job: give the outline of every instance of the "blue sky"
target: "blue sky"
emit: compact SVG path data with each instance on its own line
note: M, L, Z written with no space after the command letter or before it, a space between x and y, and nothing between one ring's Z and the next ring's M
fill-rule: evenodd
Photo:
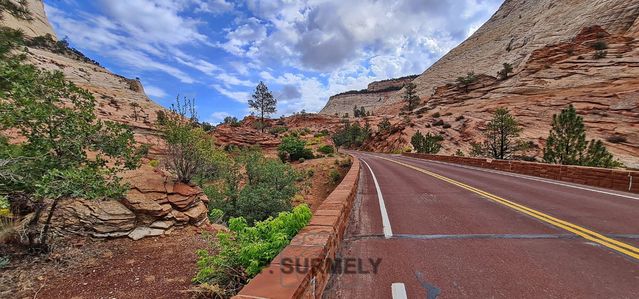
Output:
M200 120L217 123L229 115L241 117L250 113L247 104L250 95L260 80L264 81L278 100L278 110L273 117L301 111L318 112L331 95L348 90L365 88L370 81L421 73L439 58L470 35L496 11L504 0L411 0L395 1L373 0L310 0L304 1L254 0L242 1L220 0L45 0L46 12L59 38L67 37L71 44L115 73L142 80L147 94L158 103L168 107L178 94L195 98Z

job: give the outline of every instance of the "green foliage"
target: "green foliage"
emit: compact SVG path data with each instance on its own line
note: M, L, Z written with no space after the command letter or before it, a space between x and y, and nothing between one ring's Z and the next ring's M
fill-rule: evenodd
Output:
M265 116L276 112L276 105L277 101L264 83L261 80L254 92L251 99L249 99L248 103L250 108L256 110L260 115L260 121L263 125ZM264 126L262 126L260 131L264 132Z
M403 100L405 103L405 110L410 112L411 111L415 109L419 105L420 101L420 99L418 95L417 97L416 90L416 86L413 82L406 84L405 83L404 88Z
M568 165L579 165L597 167L613 168L622 166L622 164L614 159L613 155L609 153L601 140L592 140L587 143L585 128L582 117L578 115L574 107L572 105L562 110L559 115L553 115L552 127L547 140L543 158L544 162Z
M357 122L352 125L347 121L343 121L343 128L335 133L332 137L334 145L337 147L343 146L347 148L357 148L361 146L364 142L370 138L371 130L368 124L364 127L361 127Z
M306 147L306 142L302 140L298 137L293 135L290 135L283 138L282 142L278 148L278 156L285 161L288 159L290 161L296 161L301 158L308 159L312 159L313 155L312 150Z
M335 169L331 169L331 170L329 173L329 178L330 182L334 185L336 185L340 182L342 178L340 172Z
M204 190L210 200L209 209L221 209L224 213L226 219L233 217L244 217L250 223L263 220L282 211L287 211L291 209L291 200L298 190L294 184L299 175L291 166L275 159L266 159L260 152L251 151L240 153L231 164L227 166L223 176L224 183L220 186L208 186ZM239 186L240 181L245 182L244 186Z
M318 150L319 152L327 155L335 152L334 147L331 145L323 145L318 148Z
M211 254L209 250L197 250L198 259L197 263L198 271L197 275L193 278L193 282L219 286L225 292L221 296L228 297L235 295L245 283L257 274L272 261L299 231L309 223L311 216L311 212L307 205L301 205L294 208L292 212L281 212L274 218L269 218L252 226L243 218L233 218L229 220L229 232L221 232L217 234L217 242L212 244L212 251L218 254Z
M322 130L318 133L314 134L314 137L324 137L329 135L331 133L327 130L325 129L323 130Z
M385 117L384 117L378 126L380 134L381 133L390 132L391 128L391 124L389 118Z
M208 216L209 220L211 223L218 224L222 222L224 215L224 211L223 211L219 209L211 209L209 212Z
M46 198L54 201L49 213L53 213L58 200L67 197L79 197L93 199L122 197L125 188L116 174L122 170L138 168L141 156L146 153L146 147L137 147L131 130L126 126L112 122L98 120L94 114L95 100L89 92L66 80L61 72L44 71L22 62L23 56L8 52L19 43L20 35L8 29L1 29L0 34L10 39L0 42L0 78L4 79L0 84L0 132L11 130L26 138L18 144L9 144L6 138L0 138L0 160L13 162L4 165L9 176L3 176L0 182L1 192L5 194L25 194L36 202ZM39 244L45 246L49 223L48 219L42 232L29 232L29 241L33 246L35 235L39 235ZM36 215L38 219L42 205L38 205ZM31 223L37 225L37 219Z
M196 178L200 180L215 178L219 174L220 169L224 167L224 163L227 159L226 154L220 149L215 146L213 138L208 134L198 125L194 101L186 98L182 100L178 97L162 124L158 124L158 128L162 133L162 137L167 145L166 163L168 170L177 176L178 181L187 183Z
M152 168L157 168L160 164L160 162L159 161L154 159L155 160L150 160L149 162L149 166L154 167Z
M232 127L239 127L241 124L236 117L230 116L228 116L224 118L223 123L231 126Z
M513 68L511 64L509 63L504 63L503 66L502 70L501 70L497 73L500 80L505 80L507 79L509 74L513 72Z
M474 72L470 72L465 76L461 76L456 79L458 86L462 87L466 93L468 90L469 86L478 81L478 79Z
M592 47L596 50L598 51L602 51L608 49L608 44L603 40L599 40L595 42Z
M511 158L514 152L518 150L517 144L518 144L517 138L522 130L519 124L506 108L498 108L495 112L491 121L487 124L487 128L483 133L485 139L484 144L485 147L489 156L496 159L507 159Z
M278 135L287 131L288 131L288 128L283 126L277 126L270 129L269 128L269 133L273 135Z
M411 138L411 143L416 151L419 153L437 154L441 149L441 142L445 139L439 135L431 135L429 132L425 135L418 131Z
M457 149L454 155L455 156L461 157L465 157L465 155L461 149Z
M6 268L9 265L10 261L9 257L5 256L1 256L0 259L0 269Z
M552 126L547 140L543 158L545 162L550 163L573 165L579 165L582 153L586 147L586 135L582 117L578 115L574 108L571 104L570 106L562 110L559 115L553 115Z

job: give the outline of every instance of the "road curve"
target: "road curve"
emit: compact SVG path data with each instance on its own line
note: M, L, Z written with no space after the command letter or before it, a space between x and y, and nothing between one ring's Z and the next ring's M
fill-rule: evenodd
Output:
M510 174L393 155L351 152L362 161L360 187L345 238L338 252L338 259L351 262L352 267L344 266L334 273L325 294L325 298L609 298L639 298L639 195L580 186Z

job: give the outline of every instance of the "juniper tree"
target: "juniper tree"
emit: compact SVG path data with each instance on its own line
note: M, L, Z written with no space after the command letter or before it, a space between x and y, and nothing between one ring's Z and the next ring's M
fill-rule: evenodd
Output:
M478 79L474 72L470 72L465 76L461 76L456 79L457 82L459 86L463 88L465 92L468 92L468 87L472 84L478 80Z
M503 69L498 72L498 76L500 80L503 80L507 79L509 74L513 72L513 68L511 64L509 63L503 63Z
M256 88L252 97L248 102L250 108L254 109L260 113L261 128L261 132L264 133L264 116L276 112L276 105L277 101L264 83L260 81Z
M403 99L405 103L405 109L410 112L416 108L420 101L420 99L416 94L416 86L413 82L404 85L404 92Z

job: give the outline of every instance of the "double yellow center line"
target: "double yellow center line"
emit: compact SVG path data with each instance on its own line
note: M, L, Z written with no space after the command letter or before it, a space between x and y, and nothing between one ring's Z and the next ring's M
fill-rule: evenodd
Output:
M377 157L415 170L470 191L474 193L482 196L490 200L503 205L547 223L578 235L586 239L639 260L639 249L633 246L607 237L601 234L569 222L562 220L556 218L541 212L516 203L487 192L435 173L423 169L412 165L386 158L377 156Z

